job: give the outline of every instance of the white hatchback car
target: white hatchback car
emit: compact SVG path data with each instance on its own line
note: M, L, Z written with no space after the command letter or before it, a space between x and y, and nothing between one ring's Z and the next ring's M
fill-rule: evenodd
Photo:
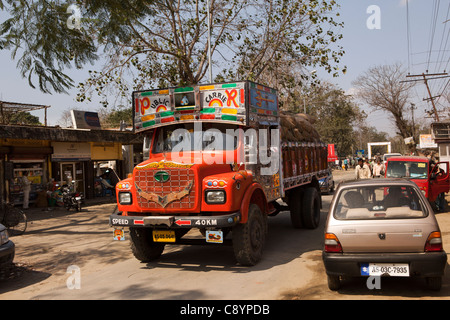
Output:
M441 233L432 208L415 183L402 179L370 179L343 183L339 185L330 207L325 229L325 243L323 253L323 259L328 279L328 285L331 290L338 290L341 285L341 276L374 276L425 277L429 289L440 290L447 260L447 256L443 249Z

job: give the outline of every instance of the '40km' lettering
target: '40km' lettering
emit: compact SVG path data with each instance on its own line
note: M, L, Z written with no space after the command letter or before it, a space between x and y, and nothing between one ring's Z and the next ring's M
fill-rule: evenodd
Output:
M198 225L204 226L207 225L217 225L217 220L203 219L202 220L198 220L193 224Z

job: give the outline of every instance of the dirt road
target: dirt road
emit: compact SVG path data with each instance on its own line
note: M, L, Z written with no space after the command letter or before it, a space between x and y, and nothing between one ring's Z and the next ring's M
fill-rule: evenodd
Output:
M11 238L16 244L15 267L8 273L0 274L0 300L17 299L188 299L196 300L215 299L245 300L250 299L283 299L287 300L314 299L450 299L450 272L446 271L441 292L436 293L427 291L422 280L394 278L383 280L381 290L368 290L364 279L348 280L342 290L334 292L328 290L321 255L324 222L332 195L324 195L321 226L315 230L295 230L290 223L289 214L283 213L269 219L269 234L263 258L259 264L250 268L236 265L231 246L167 246L162 257L157 262L141 263L132 256L128 241L114 241L112 231L108 224L108 216L114 210L115 204L105 204L87 207L81 213L67 212L64 208L48 212L33 208L26 213L31 221L25 234ZM437 214L444 240L444 249L450 253L450 212ZM67 285L72 273L66 273L72 265L80 269L81 288L70 290ZM339 181L354 177L352 172L335 172L335 179Z

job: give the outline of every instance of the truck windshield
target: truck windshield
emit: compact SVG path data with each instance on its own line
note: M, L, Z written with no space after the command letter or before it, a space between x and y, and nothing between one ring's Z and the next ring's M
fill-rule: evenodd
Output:
M404 177L412 179L427 179L428 175L428 164L425 162L398 161L389 161L387 166L386 177L399 178L404 178Z
M159 153L175 151L182 151L186 152L191 151L203 151L226 150L235 150L238 144L237 129L223 124L216 124L212 125L207 123L202 123L202 131L194 131L194 123L188 123L184 124L180 124L157 128L155 142L153 148L153 153Z

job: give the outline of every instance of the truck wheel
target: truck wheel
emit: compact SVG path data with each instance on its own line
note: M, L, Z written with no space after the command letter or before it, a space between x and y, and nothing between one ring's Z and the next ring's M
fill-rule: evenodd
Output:
M319 226L320 220L320 197L317 189L313 187L310 187L305 190L303 194L302 201L303 223L305 228L311 229L315 229Z
M247 266L253 266L261 259L267 232L267 218L261 211L258 205L254 204L250 204L248 215L248 221L244 224L239 224L232 228L232 239L234 254L236 259L239 264Z
M289 205L291 222L294 228L302 228L303 224L302 219L303 212L302 214L302 189L300 188L294 188L296 189L292 190L290 195L289 196Z
M133 255L142 262L148 262L156 259L160 257L164 249L165 244L161 243L154 243L152 235L152 229L144 228L130 228L130 243Z

